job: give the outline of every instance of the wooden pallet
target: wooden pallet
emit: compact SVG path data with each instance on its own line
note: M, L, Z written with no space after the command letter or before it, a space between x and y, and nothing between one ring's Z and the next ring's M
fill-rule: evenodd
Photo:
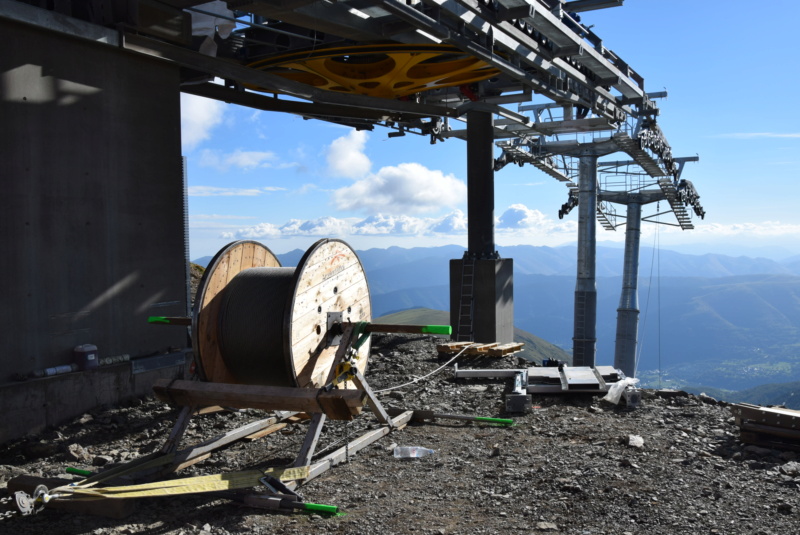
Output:
M451 354L459 352L468 347L464 352L464 355L479 356L500 357L514 353L522 349L525 343L513 343L501 344L497 343L477 344L468 341L464 342L451 342L436 345L439 353Z

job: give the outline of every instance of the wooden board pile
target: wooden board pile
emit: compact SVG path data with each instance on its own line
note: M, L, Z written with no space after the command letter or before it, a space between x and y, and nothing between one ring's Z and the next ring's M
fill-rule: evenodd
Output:
M499 357L515 353L519 351L524 347L524 343L510 343L502 344L496 343L477 344L473 342L450 342L437 345L437 352L445 354L452 354L457 353L463 349L467 348L463 355Z

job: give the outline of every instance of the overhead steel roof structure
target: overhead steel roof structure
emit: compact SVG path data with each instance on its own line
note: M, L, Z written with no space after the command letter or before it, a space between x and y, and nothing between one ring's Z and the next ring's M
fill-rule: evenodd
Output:
M643 78L609 48L590 29L579 23L579 12L622 4L622 0L600 2L547 0L232 0L224 3L227 14L211 3L195 0L131 0L113 3L87 2L98 6L95 10L64 6L56 10L91 24L66 26L43 10L22 9L41 2L5 0L1 5L4 16L92 39L100 39L123 48L159 57L186 67L185 91L246 105L350 124L361 129L379 125L416 133L432 134L440 120L463 118L470 109L484 109L504 118L495 125L495 138L527 138L531 135L592 130L616 130L630 117L654 117L659 111L645 91ZM512 109L512 105L531 102L540 95L556 106L573 106L588 110L590 117L545 123ZM216 34L216 58L202 54L189 24L204 17L238 26L224 39ZM210 75L226 80L226 87L199 82ZM466 135L446 124L441 138ZM426 58L410 66L402 63L415 55ZM409 94L407 87L417 84L419 91ZM258 88L261 94L245 92L244 88ZM99 32L98 26L109 28L112 32ZM347 89L335 80L349 81Z

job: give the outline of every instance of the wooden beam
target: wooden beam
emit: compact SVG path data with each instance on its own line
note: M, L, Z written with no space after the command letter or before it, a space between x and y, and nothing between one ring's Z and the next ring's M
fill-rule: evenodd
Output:
M179 380L178 381L160 380L153 386L154 393L159 400L181 406L199 406L218 405L227 407L260 409L265 410L282 410L315 413L322 413L334 420L349 420L361 412L366 396L365 391L352 389L324 391L308 388L276 387L203 382Z

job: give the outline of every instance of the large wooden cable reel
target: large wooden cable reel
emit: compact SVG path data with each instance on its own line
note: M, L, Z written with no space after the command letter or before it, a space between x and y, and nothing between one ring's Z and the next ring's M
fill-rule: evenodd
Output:
M284 268L268 248L256 241L233 242L220 250L210 263L198 287L192 319L193 344L200 378L209 382L270 386L320 388L328 379L338 346L330 327L333 323L371 321L371 303L365 272L355 252L342 240L324 239L315 243L304 255L296 268ZM357 368L364 373L371 348L368 341L358 349Z

